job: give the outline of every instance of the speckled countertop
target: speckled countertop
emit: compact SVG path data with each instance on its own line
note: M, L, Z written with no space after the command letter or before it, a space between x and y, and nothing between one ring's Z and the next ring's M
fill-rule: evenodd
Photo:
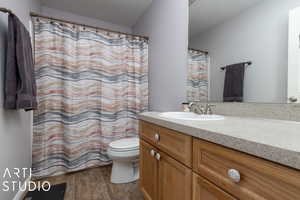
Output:
M182 133L218 144L272 161L295 168L300 170L300 122L276 120L269 119L255 118L229 117L225 116L225 120L213 121L199 121L179 120L160 117L158 112L147 112L139 115L139 119L161 126L178 131Z

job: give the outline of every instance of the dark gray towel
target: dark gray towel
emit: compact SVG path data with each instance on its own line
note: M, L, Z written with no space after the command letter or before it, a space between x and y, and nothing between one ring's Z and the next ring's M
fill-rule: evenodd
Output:
M245 64L243 63L239 63L241 64L237 64L231 65L226 67L226 71L225 78L223 96L223 101L226 102L243 102L243 96L244 80Z
M32 51L31 40L30 35L26 28L18 18L18 17L11 13L8 17L8 30L7 61L5 71L5 76L4 78L5 86L4 108L9 109L25 109L26 111L38 108L37 107L36 94L36 84L34 72L34 65Z

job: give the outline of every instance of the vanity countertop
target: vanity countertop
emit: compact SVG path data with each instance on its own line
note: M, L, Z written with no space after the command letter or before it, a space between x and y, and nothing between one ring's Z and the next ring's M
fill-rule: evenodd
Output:
M226 116L224 120L208 121L199 121L181 120L165 118L159 116L159 112L146 112L139 115L139 119L145 121L161 126L201 139L225 146L226 147L230 148L256 156L291 167L295 168L300 170L300 122L276 120L269 119L255 118L232 117Z

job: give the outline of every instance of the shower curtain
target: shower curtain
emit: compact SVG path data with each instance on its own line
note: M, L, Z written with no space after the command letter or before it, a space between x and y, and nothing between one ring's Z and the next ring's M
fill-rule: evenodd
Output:
M122 138L138 136L138 127L137 114L148 110L148 41L141 37L132 36L75 25L53 21L43 18L33 18L35 55L35 71L37 82L38 110L34 112L33 131L33 176L38 177L57 175L111 163L106 153L109 142Z
M188 73L187 82L187 101L190 102L194 101L207 102L208 100L208 74L209 64L210 58L209 60L209 55L200 51L189 49L188 52L188 64L187 75Z

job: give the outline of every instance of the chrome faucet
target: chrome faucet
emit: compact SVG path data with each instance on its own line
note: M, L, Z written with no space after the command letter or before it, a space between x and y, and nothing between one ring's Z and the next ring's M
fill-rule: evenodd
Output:
M200 106L195 103L196 102L191 102L189 105L189 107L190 111L196 113L196 114L205 115L203 114L207 115L211 115L213 114L212 110L212 106L213 107L216 105L212 105L207 103L205 107L202 105L200 105Z
M205 113L205 109L203 105L198 106L195 102L191 102L189 105L189 107L190 111L195 113L198 114L204 114Z

